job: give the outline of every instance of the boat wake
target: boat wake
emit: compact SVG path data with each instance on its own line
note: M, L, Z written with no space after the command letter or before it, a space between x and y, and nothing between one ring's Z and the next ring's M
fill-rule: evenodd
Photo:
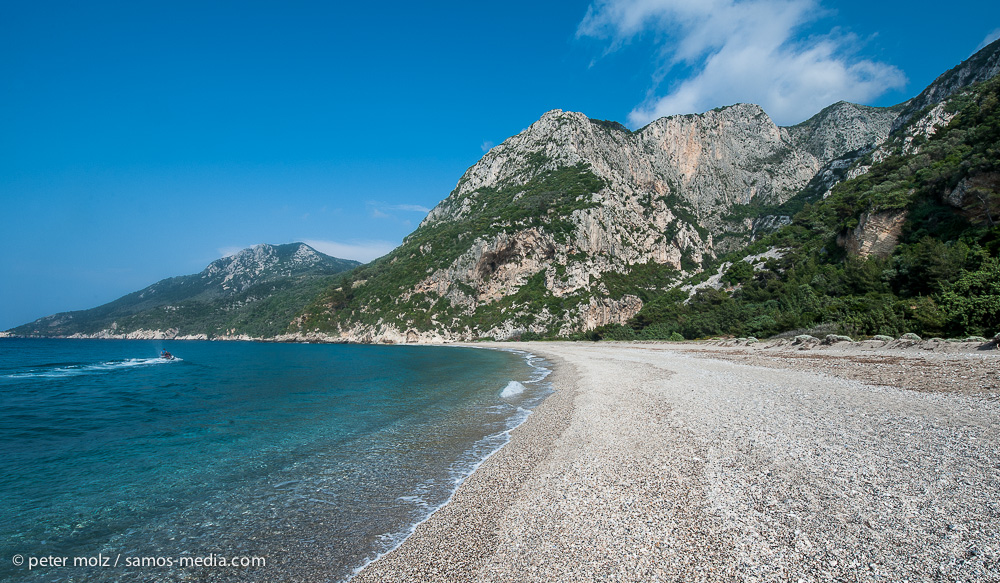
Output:
M118 360L95 363L68 364L62 363L33 368L25 371L5 375L1 378L16 379L36 379L51 378L55 379L86 375L113 373L117 371L170 363L181 362L180 358L167 359L155 357L154 358L130 359Z

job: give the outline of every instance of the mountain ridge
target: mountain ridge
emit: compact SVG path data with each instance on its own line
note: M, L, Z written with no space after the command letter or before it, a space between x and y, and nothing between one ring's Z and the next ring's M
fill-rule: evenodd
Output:
M280 245L259 244L214 261L197 274L167 278L108 303L88 310L58 313L12 329L13 334L29 336L111 337L175 337L206 338L226 335L227 331L237 332L232 326L212 330L199 320L206 320L206 312L219 311L237 314L281 291L287 295L290 284L302 285L332 276L358 266L359 262L334 258L323 254L303 243L292 243ZM178 325L171 325L170 319L189 320ZM275 328L275 333L284 331L287 321ZM297 301L296 311L304 306L304 301Z

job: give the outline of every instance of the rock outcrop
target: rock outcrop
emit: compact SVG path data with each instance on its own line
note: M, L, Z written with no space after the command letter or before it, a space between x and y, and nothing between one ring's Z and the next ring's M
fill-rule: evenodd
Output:
M475 205L470 195L480 189L525 184L536 172L585 163L595 175L608 182L601 199L602 205L639 206L648 200L671 195L677 199L658 208L650 208L654 215L663 215L678 203L690 208L698 224L704 227L716 226L733 205L760 202L781 203L800 191L822 166L848 152L884 141L897 114L892 109L867 107L840 101L802 124L789 128L777 127L758 105L738 104L699 114L661 118L633 133L617 125L588 119L581 113L552 110L524 131L495 147L464 175L453 193L432 210L421 226L464 217Z
M862 214L858 224L852 231L841 237L838 241L851 255L863 258L871 256L880 257L886 257L890 255L898 244L907 215L906 210L899 210L876 213L866 212Z

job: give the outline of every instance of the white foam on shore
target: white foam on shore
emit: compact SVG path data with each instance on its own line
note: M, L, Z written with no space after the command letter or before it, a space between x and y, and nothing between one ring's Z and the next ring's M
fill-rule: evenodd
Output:
M518 381L511 380L505 387L500 394L500 398L511 398L521 394L526 390L526 387Z

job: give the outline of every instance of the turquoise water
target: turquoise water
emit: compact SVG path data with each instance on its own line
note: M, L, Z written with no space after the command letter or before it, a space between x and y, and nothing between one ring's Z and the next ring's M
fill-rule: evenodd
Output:
M508 439L507 435L547 393L544 363L530 355L473 348L188 342L1 339L0 348L0 512L0 580L258 580L345 580L360 566L397 545L415 525L448 500L458 483ZM156 357L163 347L179 358L170 362ZM235 569L218 563L236 558L241 562Z

